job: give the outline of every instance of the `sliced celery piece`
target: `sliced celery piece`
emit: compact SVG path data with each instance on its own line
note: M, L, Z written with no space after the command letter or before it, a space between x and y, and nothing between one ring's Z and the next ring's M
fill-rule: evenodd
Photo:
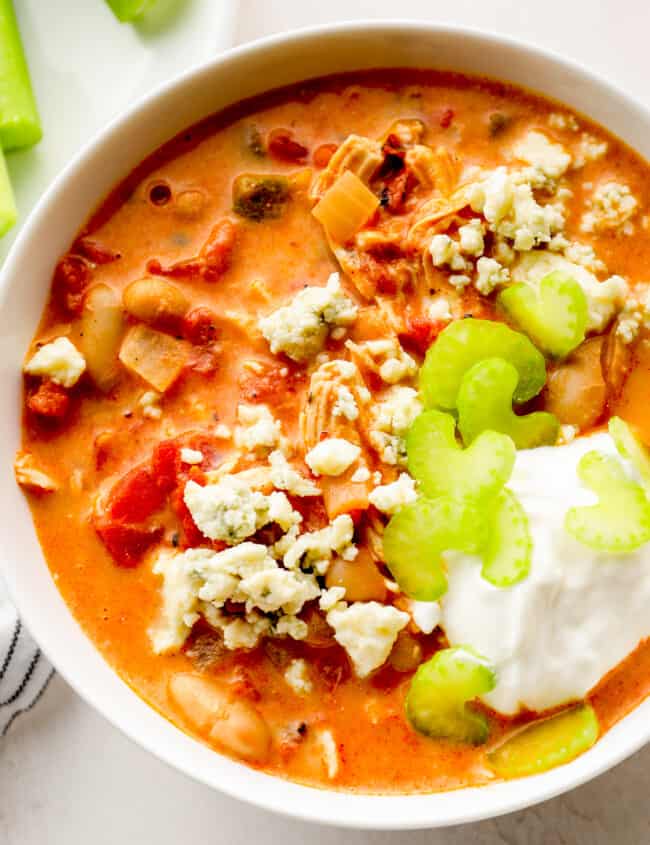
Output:
M447 739L458 743L481 744L487 740L489 729L486 717L467 706L467 702L494 689L497 675L487 661L468 647L461 647L443 649L418 668L412 679L406 699L406 710L408 719L417 731L431 737Z
M493 358L478 362L464 376L458 396L458 407L459 429L466 445L471 444L482 432L489 430L503 433L511 437L517 448L531 448L556 442L560 424L554 415L544 412L535 412L520 417L512 411L512 398L517 385L519 376L514 366L501 358Z
M510 587L527 577L530 571L533 545L527 516L520 502L512 491L504 489L498 495L488 521L487 540L485 548L481 553L483 561L481 576L495 586L501 588Z
M4 157L0 148L0 238L15 224L17 217L17 212L12 189Z
M650 540L650 504L641 486L630 480L616 458L593 451L583 455L577 469L578 475L585 485L597 494L599 501L596 505L570 508L565 518L565 529L580 542L596 550L621 553L633 551Z
M420 482L422 492L429 497L448 495L455 498L467 498L475 500L485 500L495 495L509 479L515 461L515 446L508 436L492 431L483 431L466 450L462 450L455 437L455 420L451 415L435 410L428 410L417 417L407 433L406 440L409 472Z
M514 365L518 372L519 378L514 394L514 401L518 403L529 400L539 392L545 383L546 375L544 358L527 337L498 322L475 319L466 319L453 322L442 331L435 342L428 350L420 374L420 390L426 407L456 408L457 395L464 375L474 364L486 358L502 358Z
M516 284L504 290L498 295L497 302L506 312L511 319L533 342L544 353L551 356L561 358L565 357L584 340L588 318L588 306L585 293L578 283L567 274L557 271L544 276L537 286L522 283Z
M593 708L588 704L575 707L543 721L532 724L487 755L488 763L498 776L505 778L516 778L544 772L569 762L590 748L597 740L599 733L599 724Z
M629 424L619 417L612 417L609 421L608 427L610 435L622 457L630 461L638 472L646 489L650 489L650 451L645 446L635 435Z
M0 147L6 150L28 147L38 142L42 136L42 130L13 6L12 0L0 0Z
M487 540L485 520L480 510L468 503L442 496L435 499L422 498L401 508L390 520L383 535L383 547L385 561L402 591L411 598L422 601L435 601L447 590L447 580L441 555L445 551L452 549L472 554L484 546Z
M130 22L136 19L141 15L157 1L155 0L106 0L106 2L120 22Z

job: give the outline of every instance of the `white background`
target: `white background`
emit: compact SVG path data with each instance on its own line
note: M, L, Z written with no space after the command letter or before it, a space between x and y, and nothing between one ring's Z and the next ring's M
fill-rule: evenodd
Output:
M317 828L271 816L225 798L186 779L136 747L92 711L57 677L36 710L21 719L0 746L0 845L116 845L210 843L303 845L308 840L318 845L381 843L452 845L635 845L650 842L650 747L610 773L568 795L535 808L494 821L442 831L401 834L346 832L331 828ZM475 26L522 37L578 60L604 74L650 106L650 4L641 0L488 0L318 0L240 0L235 33L236 43L290 28L355 18L408 17ZM188 50L188 65L206 50L211 37L215 46L223 43L224 28L206 29L205 10L211 6L216 17L223 8L222 0L186 0L189 11L201 25L202 38ZM67 40L70 62L93 62L93 50L75 45L75 14L60 18L61 31L49 35ZM18 9L29 8L36 23L44 6L86 8L102 0L14 0ZM56 122L55 101L39 88L39 96L51 121ZM155 61L155 42L145 40L136 45ZM116 71L115 85L128 85ZM62 97L64 87L61 83L52 96ZM96 90L96 97L108 96L110 91ZM174 62L183 59L176 49ZM31 189L25 188L25 204Z

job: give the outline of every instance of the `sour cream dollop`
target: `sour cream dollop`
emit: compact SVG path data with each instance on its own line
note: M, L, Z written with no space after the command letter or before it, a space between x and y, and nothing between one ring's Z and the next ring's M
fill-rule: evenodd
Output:
M528 516L534 547L530 575L512 588L498 589L482 578L480 558L458 553L447 554L449 589L441 601L441 624L451 645L469 645L490 661L497 671L496 689L482 698L487 705L504 714L513 714L526 707L538 711L584 697L599 680L635 649L641 640L650 635L650 543L629 554L601 553L577 542L563 528L568 508L596 503L596 496L579 482L576 470L580 458L591 449L617 456L616 448L608 434L599 433L562 446L519 451L509 487L516 493ZM632 478L633 470L623 462Z

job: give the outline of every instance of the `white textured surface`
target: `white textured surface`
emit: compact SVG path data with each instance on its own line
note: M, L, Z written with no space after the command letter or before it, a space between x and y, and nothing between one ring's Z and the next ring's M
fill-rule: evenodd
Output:
M597 781L542 806L493 821L444 831L396 834L343 832L332 829L315 829L242 806L184 778L133 745L85 705L58 677L37 710L24 718L0 746L0 842L4 845L87 845L113 845L117 842L170 845L191 841L299 845L312 840L318 845L395 845L565 845L638 845L650 839L650 747ZM438 0L403 0L398 4L384 0L330 0L326 3L289 0L242 0L239 15L238 41L294 27L361 17L409 16L486 28L526 38L583 62L650 104L647 81L650 70L647 36L650 26L650 5L637 0L587 0L532 2L458 0L444 4ZM58 13L58 28L49 37L70 39L70 59L91 61L95 51L75 46L76 18ZM64 0L16 0L35 21L43 22L43 6L62 7ZM220 0L185 0L194 15L202 8L221 6ZM80 9L102 4L102 0L77 0L66 5ZM192 52L188 64L199 57Z

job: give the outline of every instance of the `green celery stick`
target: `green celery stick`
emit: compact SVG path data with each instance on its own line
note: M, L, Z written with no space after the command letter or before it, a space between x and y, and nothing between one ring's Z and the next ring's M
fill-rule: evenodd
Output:
M17 212L12 189L4 157L0 149L0 238L15 224L17 217Z
M508 435L518 449L533 448L542 445L555 443L559 428L559 421L550 413L537 411L526 415L516 415L512 409L513 395L518 385L519 377L517 370L512 364L501 358L487 358L473 365L463 377L457 399L459 426L464 442L468 447L482 432L489 431Z
M29 73L11 0L0 0L0 145L5 151L32 146L42 138L41 124L30 80Z
M134 20L144 13L156 0L106 0L109 7L120 22L130 22Z
M447 739L453 742L477 745L484 743L489 736L489 725L485 716L467 705L476 698L494 689L497 681L496 673L486 660L468 647L459 646L440 650L428 661L420 665L412 679L406 699L407 717L415 730L430 737Z
M596 742L600 730L595 710L588 704L583 704L541 721L532 723L487 755L488 762L497 774L504 778L514 778L537 774L567 763L586 751Z

